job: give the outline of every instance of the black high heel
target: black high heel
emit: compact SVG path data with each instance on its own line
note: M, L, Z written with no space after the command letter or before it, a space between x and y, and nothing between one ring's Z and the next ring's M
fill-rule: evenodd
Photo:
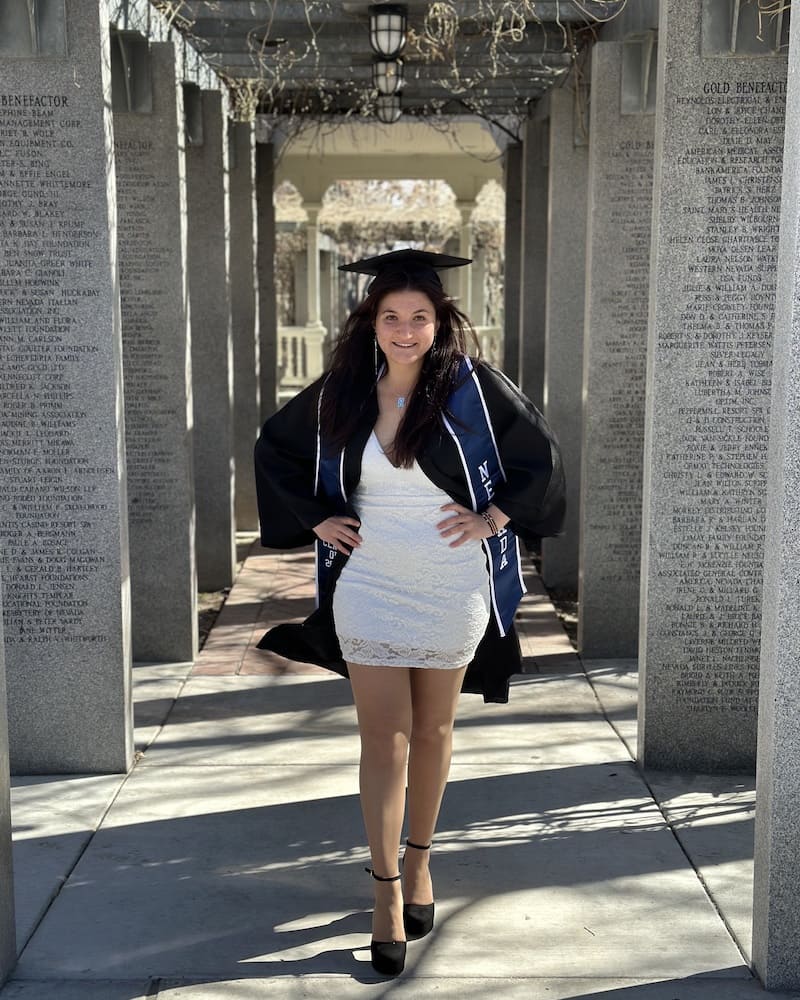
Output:
M407 946L405 941L378 942L373 939L370 946L371 954L371 963L375 971L382 975L389 976L399 975L404 970ZM375 880L382 882L392 882L399 881L403 875L388 877L377 876L372 868L364 868Z
M409 940L417 940L431 932L434 924L435 903L423 904L406 903L403 907L403 918L405 931ZM430 850L432 843L425 845L419 845L406 840L406 846L418 850L425 851Z

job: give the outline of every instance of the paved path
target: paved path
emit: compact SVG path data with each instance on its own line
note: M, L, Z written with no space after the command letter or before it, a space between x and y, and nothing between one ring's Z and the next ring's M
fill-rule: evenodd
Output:
M515 678L509 706L484 706L475 695L462 697L453 768L433 855L438 929L410 947L406 973L394 982L374 977L368 955L370 882L362 870L367 857L357 798L358 741L347 682L328 673L261 654L253 646L268 623L306 615L311 603L309 554L267 554L256 548L248 559L196 665L136 666L138 762L130 775L16 778L13 799L20 961L0 1000L287 1000L397 997L412 1000L568 1000L750 1000L764 995L742 956L749 946L749 898L752 786L730 779L641 775L628 754L635 736L635 663L597 662L583 671L535 577L520 617L527 673Z

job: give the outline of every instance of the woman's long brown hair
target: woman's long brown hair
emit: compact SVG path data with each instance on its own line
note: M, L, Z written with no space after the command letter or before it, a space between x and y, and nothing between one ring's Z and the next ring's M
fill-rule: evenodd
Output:
M390 271L376 277L372 283L367 298L349 316L334 347L321 403L320 416L323 436L336 448L344 447L359 424L364 406L376 389L376 374L386 360L376 343L374 326L381 301L388 294L399 291L418 291L426 295L434 305L438 326L433 345L426 354L418 382L407 404L391 450L391 459L396 466L410 468L432 431L441 428L447 400L454 386L462 357L468 353L468 341L473 348L472 355L478 357L479 347L475 331L468 317L458 309L435 276L422 272Z

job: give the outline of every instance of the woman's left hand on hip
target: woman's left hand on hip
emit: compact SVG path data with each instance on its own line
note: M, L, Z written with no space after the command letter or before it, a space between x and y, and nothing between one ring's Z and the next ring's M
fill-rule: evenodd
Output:
M452 512L451 516L440 522L436 526L442 538L454 537L454 540L449 543L449 547L457 547L467 542L485 539L493 534L486 521L482 516L467 508L454 502L441 506L441 511L448 511Z

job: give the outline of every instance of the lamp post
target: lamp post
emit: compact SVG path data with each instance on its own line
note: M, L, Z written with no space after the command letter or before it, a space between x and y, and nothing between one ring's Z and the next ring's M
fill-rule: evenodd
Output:
M407 9L405 5L388 3L370 5L369 15L370 45L378 56L373 65L373 84L378 93L376 104L376 115L379 121L385 124L392 124L398 121L402 114L399 93L403 83L403 61L398 58L405 46L407 38Z
M391 95L399 92L403 85L403 61L399 59L376 59L373 64L372 71L372 78L373 86L380 94Z
M376 116L383 124L393 124L398 121L402 113L401 109L400 98L398 94L380 94L377 99L376 104Z
M370 43L376 54L387 59L393 59L401 53L406 44L407 32L407 11L404 5L387 3L371 5L369 9Z

